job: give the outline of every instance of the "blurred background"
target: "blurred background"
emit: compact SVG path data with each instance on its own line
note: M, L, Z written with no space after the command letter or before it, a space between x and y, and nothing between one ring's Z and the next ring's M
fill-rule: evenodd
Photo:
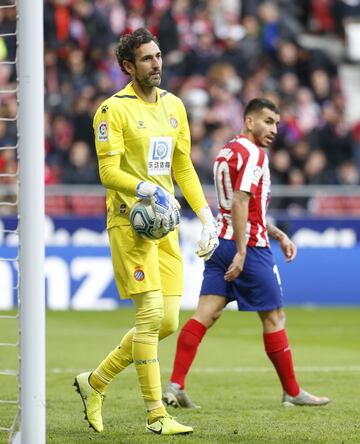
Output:
M192 138L192 158L209 201L216 212L212 173L213 160L221 146L241 130L244 105L253 97L266 96L281 107L279 134L270 155L273 189L270 215L274 222L288 233L299 247L299 257L293 264L286 266L275 244L274 250L283 280L287 303L300 304L353 305L360 303L359 257L360 249L360 0L216 0L200 1L178 0L44 0L45 42L45 131L47 278L47 304L52 309L78 309L115 308L119 303L113 279L105 228L105 192L99 181L91 120L100 102L123 87L130 79L119 70L114 54L114 47L120 36L145 25L158 37L165 61L161 87L181 96L187 108ZM0 10L0 63L0 85L0 252L5 258L15 253L16 237L10 232L17 227L17 187L18 183L16 73L16 9L11 7ZM182 199L181 239L186 275L185 307L195 306L202 275L203 263L194 257L195 244L200 232L199 223ZM0 309L11 309L16 303L14 285L16 270L13 263L0 263L1 280L7 285L0 285ZM2 0L1 5L13 4Z

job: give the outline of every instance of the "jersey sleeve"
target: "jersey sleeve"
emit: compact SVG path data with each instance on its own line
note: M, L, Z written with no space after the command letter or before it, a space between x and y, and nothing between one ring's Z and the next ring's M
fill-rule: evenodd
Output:
M108 99L99 107L94 117L93 123L96 151L98 157L118 155L119 154L123 154L124 150L123 123L120 114L116 108L112 106L111 99Z
M183 102L177 97L177 105L179 113L180 119L180 125L178 139L176 143L175 151L179 151L186 154L190 155L191 145L191 139L189 125L185 108Z
M121 118L118 112L112 108L110 100L107 100L99 107L94 117L93 125L94 129L96 151L98 159L100 179L105 188L121 192L130 195L135 195L135 191L139 180L131 175L121 170L121 158L124 151L123 126Z
M244 156L237 152L237 158L233 158L236 163L236 168L238 172L234 188L234 191L244 191L253 194L255 193L262 175L262 169L259 163L261 156L261 152L257 151L258 152L251 152Z
M98 157L99 169L99 173L101 182L105 188L123 193L130 196L135 196L137 186L140 180L126 172L121 170L121 154L114 154L116 155L100 156Z

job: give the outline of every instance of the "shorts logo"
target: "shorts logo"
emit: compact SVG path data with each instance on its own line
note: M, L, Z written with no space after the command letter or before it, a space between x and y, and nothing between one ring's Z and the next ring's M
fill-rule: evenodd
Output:
M107 122L103 121L99 123L98 130L98 141L108 141L108 127Z
M176 118L172 117L170 119L170 123L173 128L176 129L178 126L178 122Z
M137 281L143 281L145 277L144 271L142 269L138 268L136 268L134 272L134 279Z

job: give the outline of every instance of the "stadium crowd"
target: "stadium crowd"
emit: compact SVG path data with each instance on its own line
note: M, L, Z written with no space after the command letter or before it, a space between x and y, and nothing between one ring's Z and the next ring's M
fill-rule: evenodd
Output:
M192 158L203 184L212 183L212 163L217 151L226 140L239 133L242 125L244 103L257 96L268 97L280 106L282 111L278 137L271 155L272 180L273 184L360 184L360 122L350 127L345 118L346 100L343 93L337 65L329 54L320 49L310 49L300 45L299 36L303 33L334 33L341 39L343 35L343 21L352 15L359 15L360 6L349 7L347 2L327 0L315 1L208 0L204 1L176 0L45 0L45 96L46 184L99 184L92 128L93 114L103 100L123 87L130 79L119 70L114 54L114 45L120 36L144 25L158 36L164 59L162 87L179 95L185 102L189 116L192 138ZM16 65L0 64L0 89L10 91L0 96L0 116L12 119L16 116L16 95L11 92L16 86ZM16 145L16 122L0 120L0 147ZM16 23L16 8L0 9L0 34L14 32ZM0 61L14 60L16 55L16 40L14 36L0 37ZM0 150L0 173L14 173L17 168L16 150ZM9 182L13 180L12 176L1 179Z

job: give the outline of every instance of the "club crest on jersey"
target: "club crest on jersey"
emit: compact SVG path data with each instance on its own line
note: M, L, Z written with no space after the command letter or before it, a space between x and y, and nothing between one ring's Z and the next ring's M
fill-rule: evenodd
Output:
M258 166L254 169L253 174L254 181L259 182L261 176L262 170L260 166Z
M140 120L138 122L137 128L140 129L144 129L146 128L144 122Z
M175 130L178 126L178 122L176 118L174 117L170 117L170 124Z
M134 272L134 279L139 282L144 280L145 276L145 274L143 270L141 268L137 267Z
M101 142L108 141L108 127L107 122L103 121L98 125L98 141L103 141Z

